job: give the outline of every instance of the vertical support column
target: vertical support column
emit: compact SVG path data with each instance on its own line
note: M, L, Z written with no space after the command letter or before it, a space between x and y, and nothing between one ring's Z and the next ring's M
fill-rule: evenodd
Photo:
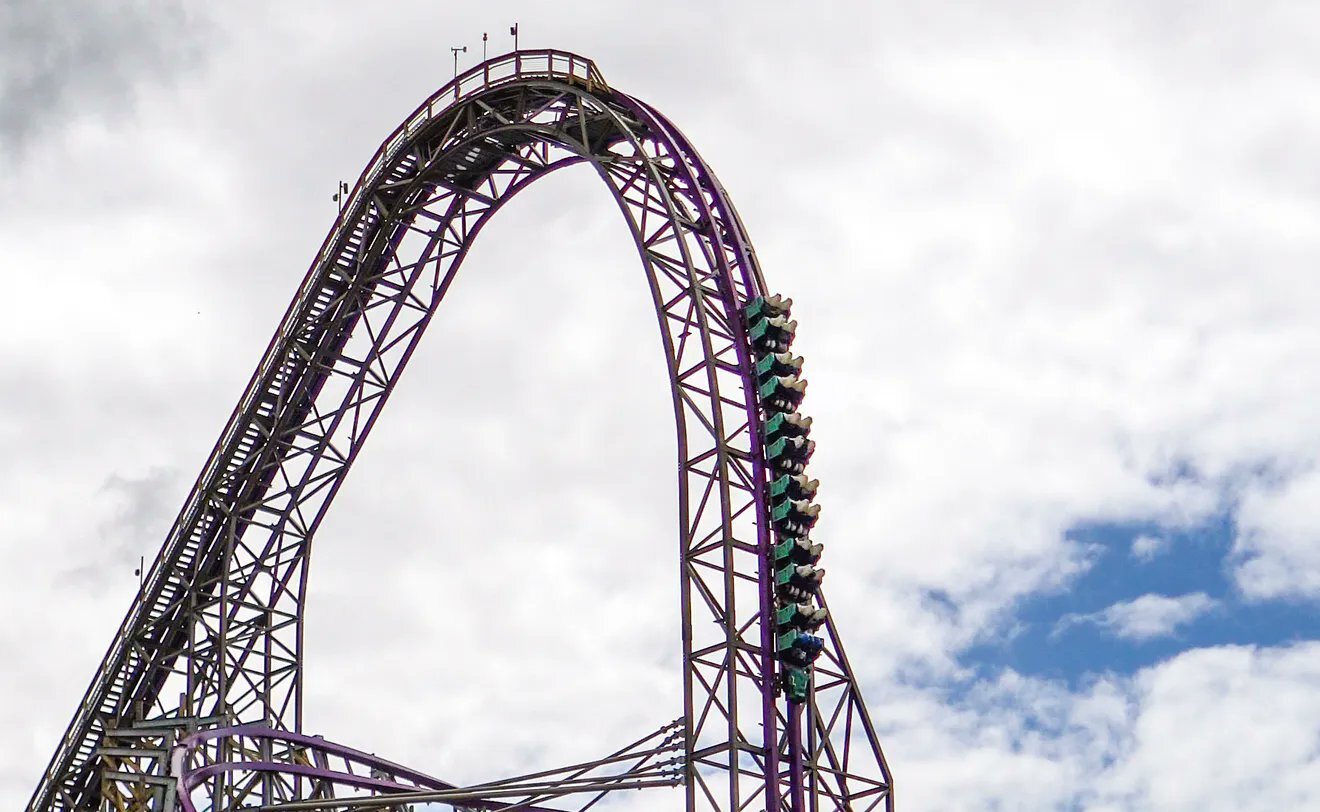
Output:
M787 756L789 763L790 808L795 812L806 812L804 780L804 759L802 737L802 720L804 709L804 703L790 703L788 719L786 724Z

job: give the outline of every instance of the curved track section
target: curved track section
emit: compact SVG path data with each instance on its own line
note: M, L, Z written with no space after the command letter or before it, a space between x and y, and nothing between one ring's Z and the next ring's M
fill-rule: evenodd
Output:
M551 171L585 162L605 181L633 234L658 317L673 395L678 450L687 809L892 808L889 773L832 621L826 624L810 702L783 700L776 658L773 533L755 354L744 323L744 308L768 293L744 226L715 175L676 128L648 105L609 87L591 61L559 51L517 52L477 66L434 94L384 142L357 183L205 466L28 807L29 812L96 809L102 789L97 750L107 730L150 719L225 718L293 732L301 730L302 626L310 541L480 229L514 195ZM286 739L269 739L271 761L294 763L299 748Z
M345 798L345 790L382 795L414 792L422 790L449 791L455 786L362 752L313 737L271 729L260 724L204 729L184 736L170 747L171 771L176 779L165 786L174 790L180 812L198 812L212 807L214 799L210 792L221 776L231 806L247 805L251 801L274 795L270 783L280 780L295 797L308 799ZM473 808L489 809L492 804L468 803ZM293 758L277 759L275 753L291 754ZM193 796L199 789L204 796L195 801ZM220 761L212 757L215 752L223 754ZM172 808L168 798L160 806Z
M157 807L188 812L201 812L215 807L215 785L222 784L226 807L286 812L358 809L408 810L413 803L442 803L467 809L495 812L511 808L533 812L561 812L538 804L568 796L586 796L584 810L612 791L674 786L682 781L682 720L667 725L602 759L512 779L503 779L462 788L364 752L315 737L253 725L212 728L184 734L166 745L171 773L161 784ZM295 754L291 760L275 759L277 751ZM224 754L219 762L211 756L217 752Z

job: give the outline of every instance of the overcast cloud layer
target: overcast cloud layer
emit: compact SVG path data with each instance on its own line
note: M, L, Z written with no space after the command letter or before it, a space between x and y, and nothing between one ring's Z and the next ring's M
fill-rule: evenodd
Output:
M481 11L423 3L7 4L0 17L0 271L9 304L0 323L0 678L0 807L21 809L133 594L137 557L154 553L334 215L334 184L353 179L381 139L451 72L451 44L502 51L517 18L524 47L558 47L593 57L611 84L651 102L690 135L738 202L772 286L794 297L816 428L830 599L883 738L904 809L1270 810L1320 808L1320 644L1300 634L1192 644L1181 635L1190 625L1232 618L1236 607L1313 606L1320 597L1320 325L1320 97L1320 10L1307 3L842 3L670 3L663 14L621 3L505 4ZM506 209L484 233L318 538L308 621L308 728L459 782L587 759L674 718L680 705L671 418L654 318L630 240L599 181L584 170L547 179ZM1091 633L1134 647L1172 641L1171 653L1136 669L1094 659L1068 681L978 660L975 652L1025 634L1020 609L1033 599L1077 593L1085 583L1102 601L1049 620L1057 646ZM1218 573L1229 595L1169 586L1131 595L1125 574L1174 557ZM1078 531L1095 526L1141 528L1109 545ZM1194 541L1211 524L1229 527L1226 550ZM628 800L638 808L674 808L664 795ZM1121 558L1111 584L1085 580ZM577 622L548 627L548 607Z
M109 120L132 115L138 92L147 76L155 84L169 84L173 75L185 69L197 60L201 25L194 12L175 0L101 0L97 2L49 3L42 0L8 0L0 9L0 155L13 159L21 156L33 141L65 125L69 117L80 111Z

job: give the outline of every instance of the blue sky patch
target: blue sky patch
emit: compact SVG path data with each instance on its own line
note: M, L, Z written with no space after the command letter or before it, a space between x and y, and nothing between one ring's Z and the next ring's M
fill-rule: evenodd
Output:
M997 671L1007 667L1026 675L1062 680L1075 688L1099 673L1129 674L1188 649L1228 644L1273 645L1320 638L1320 621L1311 605L1296 601L1244 602L1234 588L1226 561L1236 529L1231 515L1225 515L1191 529L1169 529L1146 523L1080 525L1068 533L1070 539L1100 549L1091 568L1061 592L1032 596L1018 605L1017 627L1002 640L981 644L963 653L963 663L980 671ZM1127 613L1121 606L1116 613L1111 607L1154 595L1181 599L1189 614L1167 634L1122 637L1123 627L1113 621ZM1147 597L1139 606L1162 602Z

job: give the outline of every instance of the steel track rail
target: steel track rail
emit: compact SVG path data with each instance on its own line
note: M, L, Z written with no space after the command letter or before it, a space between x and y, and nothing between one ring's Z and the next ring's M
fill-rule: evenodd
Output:
M851 798L878 797L892 808L889 773L833 624L829 627L830 707L808 709L810 742L776 696L764 457L751 357L740 311L767 290L745 229L718 179L678 130L649 106L608 87L593 63L571 53L519 52L479 65L436 92L381 144L347 200L192 490L28 806L28 812L92 809L99 795L94 754L105 729L148 717L228 716L295 731L301 728L302 625L310 541L476 235L505 202L546 173L585 161L606 181L633 235L655 304L674 402L679 460L681 634L683 645L687 809L800 808L802 780L832 808L849 808ZM253 788L231 786L218 774L212 787L217 808ZM218 740L210 757L218 763L229 757Z

